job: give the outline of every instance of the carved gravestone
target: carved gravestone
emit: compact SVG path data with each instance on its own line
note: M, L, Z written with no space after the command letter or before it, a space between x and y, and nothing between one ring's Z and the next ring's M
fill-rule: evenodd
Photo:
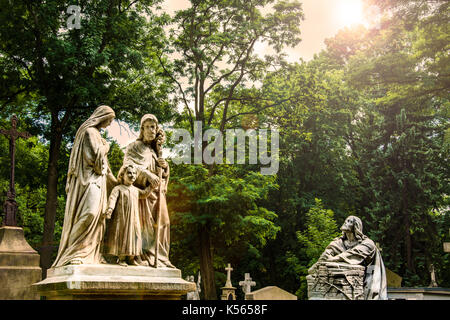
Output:
M39 299L39 296L31 286L34 283L41 280L41 269L39 265L40 258L38 253L29 245L25 239L23 229L17 226L17 214L18 208L15 199L14 173L15 167L15 141L19 138L27 138L31 136L26 132L19 132L16 130L17 118L14 114L11 119L12 126L10 130L0 130L0 133L9 138L9 150L11 163L10 186L4 206L4 217L3 224L0 230L0 300L30 300Z
M251 279L250 273L245 273L244 276L244 280L239 282L239 284L242 288L242 290L245 295L250 293L251 292L251 288L252 286L256 286L256 282Z
M317 266L315 273L311 274L306 277L308 285L308 298L311 300L321 299L338 300L364 300L364 294L363 283L365 270L364 266L333 263L322 263Z
M227 272L227 278L225 286L221 288L222 292L221 296L221 300L236 300L236 297L235 292L236 288L234 287L233 286L231 282L231 271L233 271L233 269L229 263L226 269L225 267L225 269Z

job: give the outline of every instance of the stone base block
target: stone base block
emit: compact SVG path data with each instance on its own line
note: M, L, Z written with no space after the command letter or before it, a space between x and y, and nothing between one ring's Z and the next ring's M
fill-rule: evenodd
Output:
M116 265L102 264L97 265L71 265L49 269L47 273L48 277L44 280L38 283L34 284L40 294L50 300L58 300L105 299L110 300L114 299L129 300L178 300L188 292L195 291L196 287L195 283L186 281L181 278L181 270L173 268L156 268L137 266L131 266L125 267Z
M31 285L36 282L41 280L42 273L39 264L40 256L26 241L24 237L23 229L19 227L14 227L6 226L0 228L0 300L38 300L41 296L33 289Z
M326 262L317 264L314 271L306 277L308 288L308 300L364 300L364 293L363 286L365 271L365 267L357 265L352 265L337 263L329 263Z

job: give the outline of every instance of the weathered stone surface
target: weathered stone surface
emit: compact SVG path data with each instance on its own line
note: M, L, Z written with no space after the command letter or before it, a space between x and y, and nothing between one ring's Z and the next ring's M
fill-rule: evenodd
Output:
M62 300L63 299L133 299L137 300L146 299L180 299L182 295L195 290L196 285L181 278L181 270L173 268L155 268L136 266L123 267L115 265L100 264L96 265L70 265L54 268L48 270L48 278L34 285L40 294L48 299Z
M67 194L63 227L57 257L52 266L57 267L69 264L90 264L101 263L101 241L103 237L106 223L103 215L106 210L107 198L107 183L115 184L116 180L109 167L107 156L109 149L109 144L101 135L100 130L107 127L115 117L114 111L109 106L99 106L93 113L80 127L76 134L70 155L66 186L65 190Z
M337 300L364 300L364 293L363 282L365 270L365 266L354 265L350 265L335 263L321 263L317 265L316 274L312 275L311 274L306 277L308 285L308 298L311 300L320 300L324 299Z
M236 288L234 287L233 286L231 280L231 271L233 271L233 269L229 263L225 269L227 272L227 279L224 287L221 288L222 292L221 296L221 300L236 300L236 297L235 292Z
M41 269L39 266L39 255L25 240L22 228L17 227L5 226L0 229L0 300L33 300L41 298L38 293L33 289L31 285L36 282L41 280Z
M245 294L245 300L297 300L297 296L294 295L278 287L274 286L270 286Z

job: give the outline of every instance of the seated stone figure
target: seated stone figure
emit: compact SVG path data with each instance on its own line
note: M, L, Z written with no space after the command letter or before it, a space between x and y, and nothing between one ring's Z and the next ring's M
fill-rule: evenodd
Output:
M309 275L307 276L308 286L308 295L309 299L332 299L355 300L383 300L387 299L387 286L385 269L380 252L373 241L363 234L363 228L362 221L357 217L353 216L349 216L345 221L341 228L342 236L335 239L329 244L316 263L309 270Z

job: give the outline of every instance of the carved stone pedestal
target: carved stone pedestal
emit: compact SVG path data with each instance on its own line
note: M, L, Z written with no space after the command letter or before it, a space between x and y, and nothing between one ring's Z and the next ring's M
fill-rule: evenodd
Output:
M114 299L127 300L180 300L182 295L188 292L195 291L196 285L181 278L181 270L173 268L155 268L136 266L131 266L125 267L116 265L100 264L98 265L71 265L49 269L47 273L48 277L44 280L38 283L34 284L41 296L45 297L49 300L86 300L105 299L110 300Z
M363 287L364 283L365 267L358 265L352 265L336 263L327 263L317 264L314 274L310 274L306 277L308 285L308 300L364 300L364 291Z
M39 300L40 296L33 289L31 285L36 282L41 280L42 273L39 264L40 256L26 241L24 237L23 229L19 227L5 226L0 228L0 300Z

